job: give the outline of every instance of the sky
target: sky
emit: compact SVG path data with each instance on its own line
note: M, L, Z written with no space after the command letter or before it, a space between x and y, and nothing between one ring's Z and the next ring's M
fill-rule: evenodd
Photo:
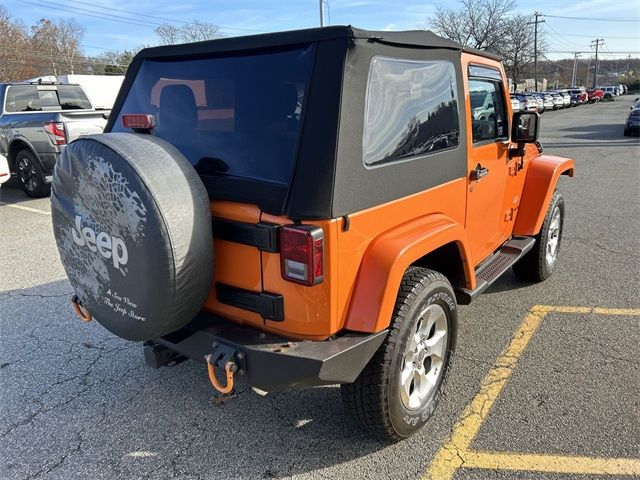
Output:
M96 55L107 50L122 50L155 43L154 29L163 22L179 25L196 19L217 24L224 34L232 36L319 26L319 0L179 0L165 1L143 0L0 0L0 5L4 6L14 18L18 18L28 25L32 25L40 18L73 18L87 29L81 46L86 54ZM640 0L538 0L518 2L516 10L530 15L536 10L545 16L541 29L548 46L547 58L553 59L573 57L573 51L582 51L582 59L591 56L590 41L599 38L606 40L601 51L603 58L626 58L628 52L635 57L640 57ZM409 0L326 0L325 21L333 25L350 24L360 28L376 30L400 30L415 29L426 22L438 6L453 8L460 4L454 0L419 1ZM591 20L552 17L587 17Z

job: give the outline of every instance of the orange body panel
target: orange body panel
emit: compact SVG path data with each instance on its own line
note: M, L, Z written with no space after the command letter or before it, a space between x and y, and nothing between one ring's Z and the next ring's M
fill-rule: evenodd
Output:
M215 240L214 245L214 276L212 288L203 308L208 311L220 314L242 324L246 323L256 326L261 326L263 322L261 315L224 304L217 301L215 283L220 282L253 291L261 291L262 284L260 264L260 253L256 248L238 243L221 240ZM211 213L215 217L250 223L257 223L260 218L260 209L256 206L231 202L213 201L211 205Z
M366 332L376 332L387 328L392 314L398 290L402 277L409 266L427 253L453 241L457 244L464 260L468 258L468 244L463 226L442 214L432 214L406 223L382 235L372 242L367 251L358 275L357 288L352 299L345 327L350 330ZM468 262L463 260L469 283L473 284L473 275Z
M478 144L473 144L471 110L469 90L469 81L467 73L469 65L479 65L497 69L501 72L502 78L506 78L500 62L479 56L463 53L461 57L465 95L468 157L468 175L479 165L489 170L489 174L478 182L469 179L468 189L467 210L465 227L469 239L473 264L477 265L491 254L511 236L516 212L519 206L520 196L525 170L518 170L517 165L519 158L509 158L509 150L511 143L509 139L485 142ZM507 83L502 82L502 95L508 114L508 119L512 118L511 104ZM507 137L510 131L511 120L505 123Z
M559 177L562 173L573 177L574 169L574 160L556 156L542 155L530 160L522 195L523 200L517 216L513 233L517 235L537 235L540 230L550 201Z
M323 220L304 223L322 228L324 233L324 279L320 284L310 287L294 283L283 279L281 271L281 259L279 253L262 252L263 278L263 287L265 291L282 294L284 298L285 321L279 322L267 321L263 328L270 332L300 339L325 339L340 330L335 310L338 285L337 259L335 253L337 249L337 233L339 220ZM292 223L289 219L264 214L261 220L283 225Z
M338 268L340 287L338 293L338 313L345 329L361 331L378 331L388 326L402 275L407 266L436 248L452 241L456 241L461 248L461 257L466 260L469 249L464 228L466 179L462 178L414 195L397 200L350 216L350 229L346 232L341 231L339 237ZM468 288L476 286L472 267L468 262L464 265Z

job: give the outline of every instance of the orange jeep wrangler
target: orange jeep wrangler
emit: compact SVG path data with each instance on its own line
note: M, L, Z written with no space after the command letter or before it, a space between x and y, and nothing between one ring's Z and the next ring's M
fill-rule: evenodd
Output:
M230 392L236 379L262 391L339 383L346 408L372 433L392 440L410 436L423 426L439 402L454 354L460 305L468 304L510 268L527 281L544 281L556 267L565 210L563 196L555 189L559 174L573 175L574 161L540 154L537 113L512 113L506 77L499 59L485 52L472 51L426 31L368 32L345 25L143 49L131 63L104 134L83 137L68 145L55 168L51 201L54 231L61 259L74 290L73 307L83 320L95 319L121 338L143 342L146 361L155 368L191 358L206 363L211 382L220 393Z

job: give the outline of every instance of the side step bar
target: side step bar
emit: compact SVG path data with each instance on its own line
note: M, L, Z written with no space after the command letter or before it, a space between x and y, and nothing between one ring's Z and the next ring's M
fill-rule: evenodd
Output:
M460 288L455 291L458 304L467 305L474 299L482 293L533 247L535 243L535 238L531 237L513 237L508 241L491 257L477 268L476 273L477 285L475 289L471 290L464 288Z

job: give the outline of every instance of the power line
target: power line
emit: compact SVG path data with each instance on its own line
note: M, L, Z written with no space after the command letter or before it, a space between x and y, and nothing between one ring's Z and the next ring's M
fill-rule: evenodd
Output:
M57 4L52 4L53 6L48 5L32 1L22 0L17 0L23 3L39 7L46 8L57 11L61 10L66 12L110 21L120 23L149 28L155 28L158 26L148 23L141 23L141 22L112 18L107 17L102 15L86 13L79 12L72 9L66 8Z
M549 15L545 15L545 17L552 18L557 18L573 20L591 21L612 22L638 22L638 19L609 18L595 17L577 17L569 16Z
M606 35L607 40L608 39L621 39L636 40L640 40L640 36L614 36ZM580 34L575 34L563 33L562 36L566 37L571 36L571 37L592 38L593 36L594 35ZM548 23L547 25L550 29L551 28ZM558 32L556 30L552 29L554 32ZM599 35L602 36L606 36L604 35Z
M133 19L123 16L85 8L75 7L68 5L63 5L45 0L17 0L17 1L34 6L57 11L61 10L76 15L80 15L114 22L155 29L164 23L150 20L138 19ZM216 25L222 30L236 30L257 33L264 33L264 31ZM188 25L194 23L181 20L172 20L172 22L178 22ZM118 9L110 9L132 14L136 15L134 12ZM105 7L96 7L99 8L107 8ZM138 15L146 16L141 14Z
M174 19L135 12L133 11L111 7L105 7L75 0L64 0L65 2L77 4L109 11L116 11L150 19L160 20L164 23L180 23L188 25L194 23L191 21L187 21L178 19ZM259 33L264 33L264 31L260 30L237 27L233 27L217 25L220 28L226 30L234 30Z
M570 50L547 50L547 53L572 53L570 54L577 53L593 53L593 50L584 50L580 51ZM626 55L629 54L640 54L640 50L627 50L625 51L608 51L608 53L613 54L622 54Z

